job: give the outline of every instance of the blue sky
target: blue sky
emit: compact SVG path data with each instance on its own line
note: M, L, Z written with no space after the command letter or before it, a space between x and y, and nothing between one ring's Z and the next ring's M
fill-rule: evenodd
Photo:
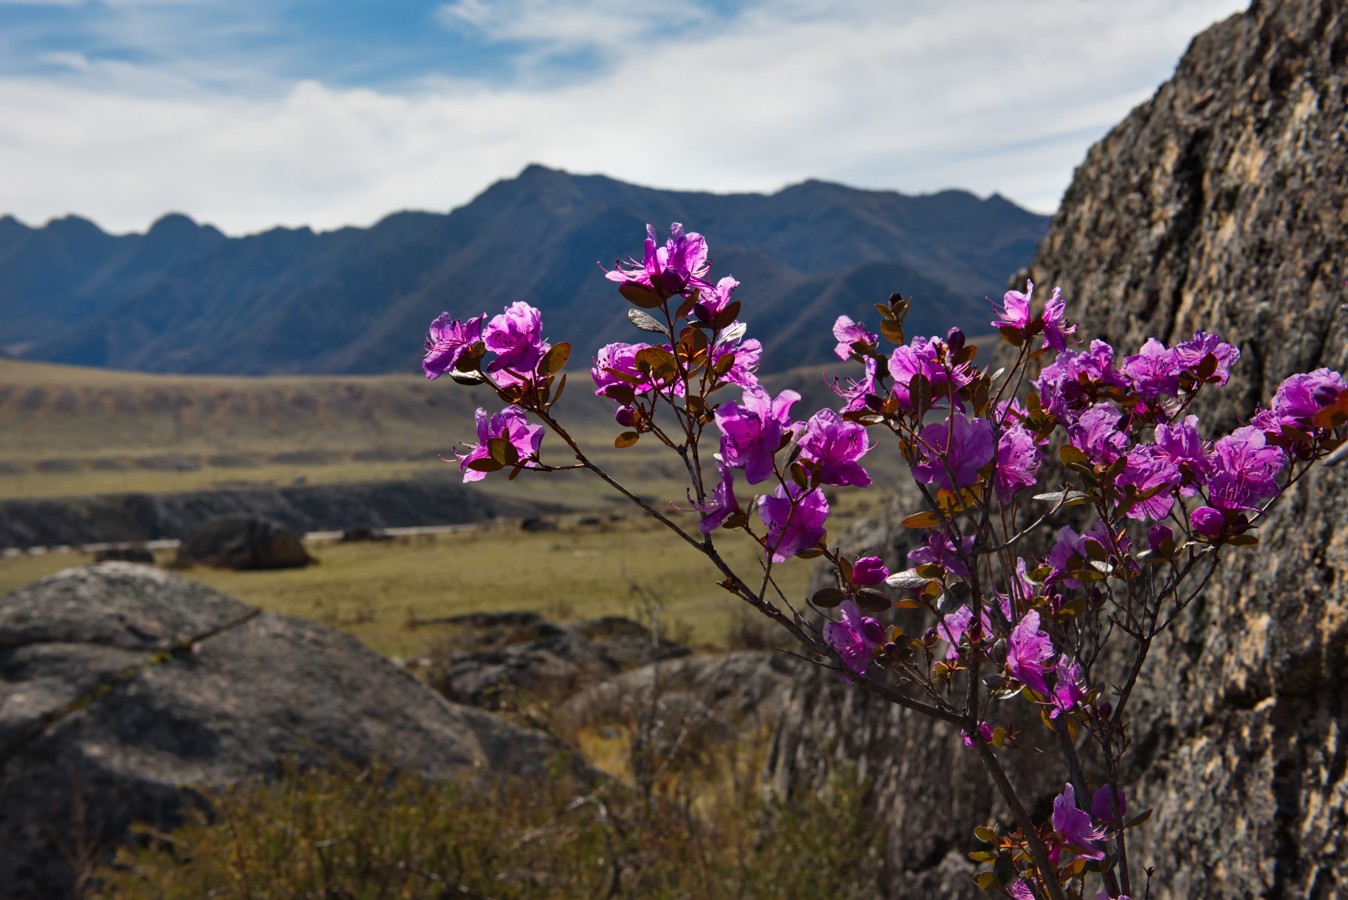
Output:
M1232 0L779 0L689 0L682 4L608 0L482 0L354 2L343 0L0 0L0 209L34 225L73 211L116 231L141 230L166 210L181 211L238 235L282 224L326 228L369 223L398 208L448 210L532 162L665 188L768 192L810 177L919 194L955 186L1005 196L1038 211L1052 211L1088 147L1167 78L1193 35L1245 6Z

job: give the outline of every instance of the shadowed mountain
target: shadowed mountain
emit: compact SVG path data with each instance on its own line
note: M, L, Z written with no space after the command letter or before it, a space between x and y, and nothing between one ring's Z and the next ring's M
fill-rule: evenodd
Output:
M163 220L147 236L108 237L83 220L62 219L38 230L0 219L0 264L19 240L54 247L32 257L28 271L0 266L0 302L19 310L24 329L5 327L0 339L25 358L155 372L242 374L415 372L427 323L443 309L462 317L524 299L543 309L549 337L574 339L584 359L603 342L634 337L622 314L625 305L595 265L640 252L645 225L681 221L709 237L716 275L733 274L743 282L744 318L766 347L765 371L827 360L831 347L816 337L843 311L859 317L895 289L915 298L921 330L942 331L955 324L976 328L989 318L985 297L997 295L1009 274L1028 263L1049 221L995 196L984 201L959 190L917 197L808 182L771 194L720 195L657 190L530 165L516 178L497 182L465 206L447 214L398 212L368 229L347 228L327 233L280 229L241 238L220 238L158 257L158 269L136 263L165 222L181 232L181 217ZM73 252L52 233L75 230L98 252ZM64 312L33 312L45 284Z

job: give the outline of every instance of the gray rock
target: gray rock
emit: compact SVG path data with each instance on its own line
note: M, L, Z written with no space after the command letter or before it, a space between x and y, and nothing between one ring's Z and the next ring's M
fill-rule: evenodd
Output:
M439 650L429 682L452 701L493 709L514 708L522 698L557 703L588 685L649 661L687 655L688 649L664 638L653 639L649 629L627 618L612 616L565 625L552 624L533 613L478 613L449 620L463 629Z
M75 873L58 847L88 846L108 853L135 820L170 829L179 820L193 788L227 784L243 778L276 775L289 758L308 768L340 760L360 764L380 756L398 770L441 779L467 772L539 775L560 746L548 737L504 722L483 711L450 704L395 665L344 634L314 623L260 611L170 574L131 563L108 563L68 570L0 598L0 815L0 884L11 897L60 897L70 894Z
M1271 396L1283 376L1321 366L1348 369L1348 320L1343 263L1348 255L1348 18L1342 2L1262 2L1197 36L1171 80L1089 151L1028 274L1043 291L1060 284L1084 335L1103 338L1131 354L1150 335L1172 343L1201 329L1220 332L1243 350L1231 385L1195 407L1210 428L1230 428ZM1348 885L1348 782L1344 761L1343 719L1348 700L1348 471L1321 470L1289 491L1263 527L1260 547L1228 554L1223 572L1156 647L1132 702L1131 808L1157 810L1133 843L1134 870L1155 865L1151 897L1331 897ZM782 789L807 789L832 762L855 759L876 779L875 812L893 830L887 859L896 896L979 896L958 861L970 826L997 812L986 777L970 768L949 734L807 672L781 730L774 774ZM1043 814L1055 786L1038 783L1043 765L1024 753L1015 775ZM880 522L859 538L902 555L893 526Z
M695 699L700 715L737 727L755 728L774 725L782 710L800 662L773 651L739 651L720 656L691 656L652 663L624 673L581 691L561 705L559 716L573 727L631 722L650 709L670 705L675 697Z
M299 537L273 521L251 517L233 517L211 521L190 531L179 546L174 565L178 567L197 565L238 570L260 570L304 567L313 561Z

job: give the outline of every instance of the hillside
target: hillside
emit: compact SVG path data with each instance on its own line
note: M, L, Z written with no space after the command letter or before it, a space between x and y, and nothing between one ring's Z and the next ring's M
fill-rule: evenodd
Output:
M151 372L234 374L368 374L416 372L425 326L442 309L464 317L524 298L541 308L553 339L571 338L585 359L602 343L631 336L622 303L595 265L640 252L645 224L681 221L709 237L717 272L740 278L745 320L765 345L764 372L825 361L831 350L824 336L839 313L864 311L896 289L918 300L910 322L913 331L935 332L988 319L986 297L999 294L1007 275L1028 263L1049 222L996 196L983 200L958 190L916 197L808 181L771 195L721 195L657 190L532 166L448 214L398 212L368 229L348 228L326 233L284 228L232 239L178 216L166 217L148 235L110 237L86 221L67 217L35 230L6 217L0 225L0 346L25 359Z

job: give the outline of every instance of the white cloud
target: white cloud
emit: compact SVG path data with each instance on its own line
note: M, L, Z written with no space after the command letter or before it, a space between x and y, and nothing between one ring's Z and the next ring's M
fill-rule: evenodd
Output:
M963 4L854 2L828 5L800 0L751 9L710 29L660 39L665 12L639 21L607 0L572 3L564 14L540 0L512 0L507 6L463 0L442 8L439 17L501 41L534 41L554 53L582 45L602 51L606 65L592 77L539 82L538 71L510 86L434 78L405 93L339 89L308 80L278 92L233 93L217 87L227 79L86 60L87 69L50 81L29 77L0 79L0 171L7 173L2 203L30 223L73 210L115 229L141 229L165 210L181 210L238 234L280 223L326 227L372 221L398 208L448 209L532 162L670 188L767 191L811 177L918 193L959 186L984 194L997 191L1041 211L1052 210L1088 146L1167 77L1193 34L1236 9L1231 0L1149 0L1120 4L1064 0L982 0Z

